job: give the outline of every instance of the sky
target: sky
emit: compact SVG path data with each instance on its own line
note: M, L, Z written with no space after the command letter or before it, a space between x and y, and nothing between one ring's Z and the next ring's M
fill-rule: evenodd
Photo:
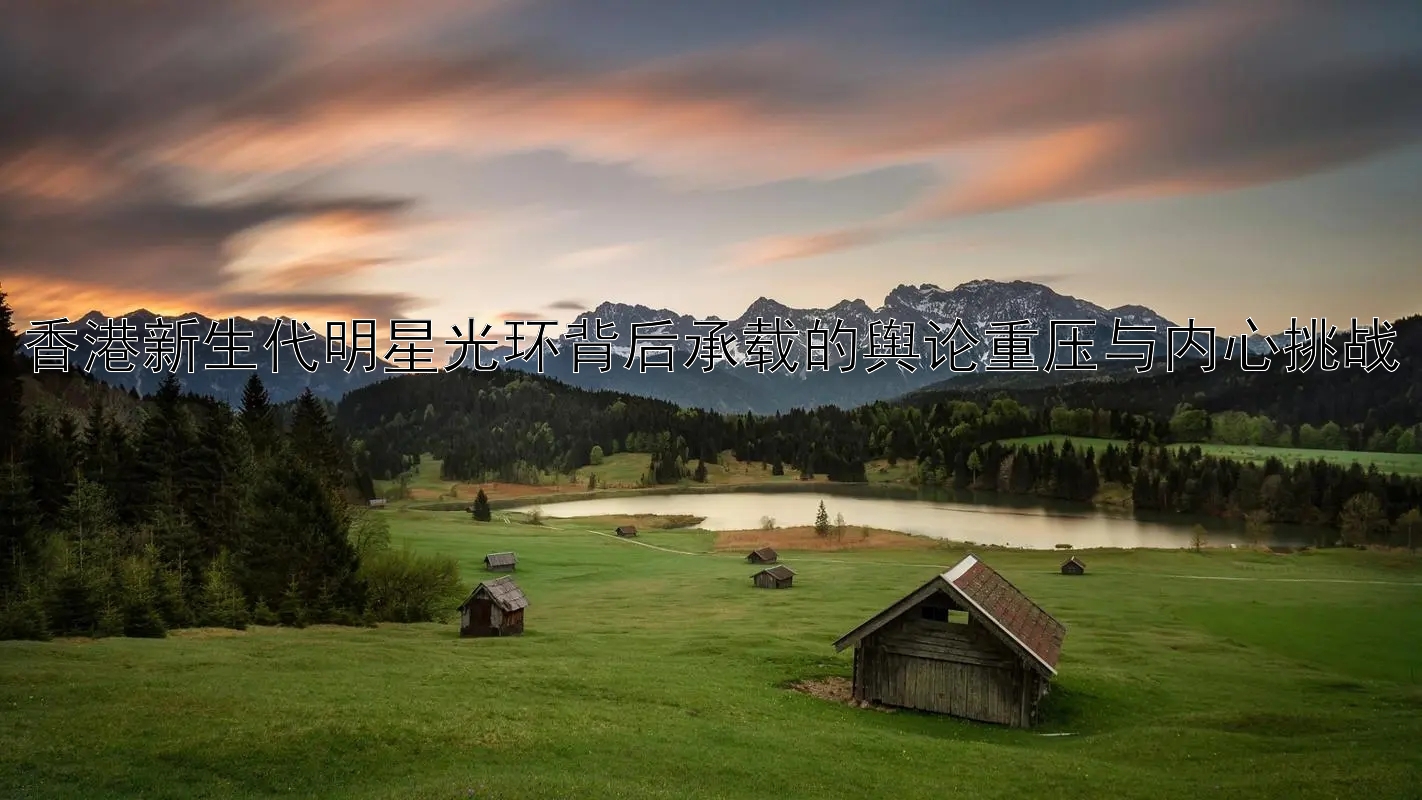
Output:
M1178 322L1192 317L1227 332L1285 328L1291 317L1394 318L1422 312L1422 4L1410 1L1188 3L763 0L302 0L0 0L0 280L19 321L146 308L161 314L433 319L438 327L506 318L570 319L606 299L731 319L762 295L802 308L861 298L876 307L896 285L1027 279L1102 305L1143 304Z

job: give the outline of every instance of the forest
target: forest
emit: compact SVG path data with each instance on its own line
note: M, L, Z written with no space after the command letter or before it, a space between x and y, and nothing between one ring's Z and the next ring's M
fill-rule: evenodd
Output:
M533 483L589 465L595 451L651 453L646 486L706 479L706 465L728 450L739 460L844 482L864 482L870 461L914 462L913 483L1087 501L1114 485L1135 509L1244 518L1257 533L1276 522L1332 527L1350 544L1412 544L1422 500L1422 480L1318 460L1287 466L1274 457L1257 464L1205 455L1193 442L1418 452L1422 431L1417 420L1355 408L1339 420L1292 416L1293 425L1241 409L1211 411L1179 400L1164 411L1067 404L1068 387L1045 397L923 398L845 409L825 407L772 415L726 415L610 392L589 392L528 373L462 371L387 380L356 390L331 407L307 391L288 404L274 405L254 373L238 407L184 391L175 375L124 410L98 400L81 409L22 404L25 373L8 308L0 297L0 637L40 637L72 633L149 635L193 625L344 623L436 618L460 591L455 563L391 549L381 516L365 511L376 481L397 479L424 452L441 459L444 480ZM1041 433L1114 440L1102 448L1073 443L1013 444L1002 441Z

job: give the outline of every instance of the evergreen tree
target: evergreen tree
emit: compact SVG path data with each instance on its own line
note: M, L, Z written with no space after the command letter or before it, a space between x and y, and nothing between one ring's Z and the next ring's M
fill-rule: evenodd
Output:
M40 531L39 527L40 517L23 464L11 462L0 464L0 605L6 601L6 596L18 590L27 573L34 568L39 557Z
M358 575L359 557L349 537L348 509L340 498L330 491L310 468L292 454L280 454L261 468L253 486L250 510L243 522L240 553L240 583L248 597L279 597L287 588L288 579L294 580L303 606L310 608L325 581L337 607L359 614L364 612L364 590Z
M165 376L147 407L138 441L136 470L142 482L142 509L145 518L176 516L186 508L184 502L185 462L194 456L195 441L181 400L180 385L174 374L170 373Z
M200 623L206 626L244 629L249 621L247 602L237 582L231 557L224 549L208 565L203 574L203 581L198 603Z
M695 481L702 483L706 482L708 475L704 461L698 459L698 463L693 477Z
M308 386L297 399L293 413L290 434L290 444L293 453L310 467L322 480L326 486L338 490L347 485L349 466L345 451L323 406Z
M487 496L481 487L478 491L472 507L472 512L473 518L477 521L486 522L491 520L491 510Z
M13 463L21 457L20 446L22 431L22 404L23 388L21 382L22 373L19 356L20 338L14 326L12 311L8 304L7 295L0 286L0 464Z
M254 371L245 384L241 403L240 420L247 433L254 455L259 458L269 456L279 444L277 418L268 393L258 374Z
M830 523L827 511L823 501L821 501L819 505L814 527L817 534L822 536L827 535L830 531Z

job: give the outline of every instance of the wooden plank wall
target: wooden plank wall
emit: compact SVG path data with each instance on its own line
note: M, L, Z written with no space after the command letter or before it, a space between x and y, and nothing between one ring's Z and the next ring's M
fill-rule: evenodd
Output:
M855 695L874 702L1013 726L1029 726L1037 689L1034 675L1030 675L1017 658L976 624L946 623L920 619L909 614L863 642L855 659Z

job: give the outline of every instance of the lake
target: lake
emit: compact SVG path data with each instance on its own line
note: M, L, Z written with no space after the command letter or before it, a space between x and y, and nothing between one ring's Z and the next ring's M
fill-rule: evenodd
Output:
M692 515L706 518L698 527L713 531L760 529L763 517L771 517L777 527L813 526L819 503L823 501L832 523L839 514L848 526L866 526L950 540L1033 549L1053 549L1059 544L1069 544L1074 548L1180 548L1192 546L1192 527L1199 522L1208 530L1208 546L1217 547L1245 543L1242 525L1221 520L1186 517L1147 519L1070 504L1058 504L1045 507L1022 504L1020 498L981 502L847 496L842 490L834 493L808 492L740 492L728 493L647 494L550 503L540 506L545 517L570 517L643 514ZM1298 546L1317 543L1318 530L1280 524L1268 544ZM526 512L533 506L522 506L509 510Z

